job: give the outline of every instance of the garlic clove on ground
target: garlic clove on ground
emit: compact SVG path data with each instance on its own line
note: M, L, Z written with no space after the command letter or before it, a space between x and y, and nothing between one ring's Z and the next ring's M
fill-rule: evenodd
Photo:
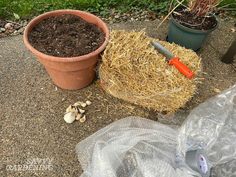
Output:
M85 113L85 110L81 109L78 109L80 113L83 113L81 114Z
M68 108L67 106L66 113L71 112L72 112L71 109L72 111L72 106L71 104Z
M74 122L76 117L76 113L74 112L69 112L64 115L64 119L66 123L73 123Z
M66 113L71 112L73 112L77 114L78 112L78 111L75 106L70 105L66 110Z
M79 101L75 103L74 102L73 106L77 107L81 105L81 102Z
M78 120L82 123L84 123L86 120L86 116L84 115L83 117Z
M76 120L80 120L82 116L82 114L77 114L76 118L74 119Z
M86 101L86 105L91 105L92 102L88 100Z
M79 101L75 103L74 106L77 106L75 107L79 106L86 107L87 106L86 103Z
M81 105L84 109L87 105L87 104L82 102Z

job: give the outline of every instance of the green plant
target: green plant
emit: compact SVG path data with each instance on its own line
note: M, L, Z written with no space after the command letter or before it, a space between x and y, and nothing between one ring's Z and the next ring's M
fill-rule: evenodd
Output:
M96 13L102 16L108 16L112 9L118 12L123 13L127 12L133 9L142 9L147 10L154 11L158 13L166 13L168 6L168 0L63 0L65 1L57 0L0 0L0 17L5 18L14 18L14 13L18 15L21 18L29 18L33 16L44 12L53 10L58 9L68 9L66 8L73 9L86 10L91 12Z
M76 9L89 11L97 14L101 16L109 16L112 11L123 13L138 9L145 10L153 11L158 14L163 14L167 13L170 2L170 0L63 0L65 1L59 0L0 0L0 18L8 18L15 19L14 13L18 15L22 19L26 18L30 18L34 16L42 13L48 11L59 9ZM235 0L223 0L219 6L222 7L230 8L230 10L236 8ZM177 0L173 0L173 4L176 4ZM205 0L200 0L203 1Z

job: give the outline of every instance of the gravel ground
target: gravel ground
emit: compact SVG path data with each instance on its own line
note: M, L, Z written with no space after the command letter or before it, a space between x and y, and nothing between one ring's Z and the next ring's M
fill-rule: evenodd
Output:
M212 33L203 47L198 53L202 57L203 67L202 83L198 85L198 93L189 101L185 107L180 109L175 117L170 115L163 117L155 112L138 107L112 97L104 92L96 81L88 87L77 91L66 91L56 87L51 81L44 68L25 48L23 44L21 35L3 38L0 39L0 91L1 95L0 106L0 131L1 135L0 154L0 176L16 177L20 176L24 177L37 176L43 177L46 176L54 177L69 176L73 177L81 175L82 171L75 153L75 147L77 143L103 127L114 121L130 115L144 117L171 125L179 125L183 122L185 117L191 109L212 96L236 83L236 74L234 64L227 65L220 62L220 58L227 49L235 37L235 33L231 30L234 26L234 21L220 21L219 29ZM117 23L110 26L114 29L138 30L146 28L147 34L153 37L157 37L164 40L166 37L167 26L166 22L157 32L156 27L160 22L159 20L150 21ZM78 101L85 101L88 99L92 101L92 105L87 108L87 121L83 123L76 122L72 124L66 124L63 119L63 114L68 105ZM32 171L16 170L9 170L9 167L16 165L21 165L32 162L32 158L44 159L47 164L52 164L52 169ZM221 166L220 166L213 176L224 177ZM228 177L232 177L236 175L231 173ZM236 173L232 167L230 170Z

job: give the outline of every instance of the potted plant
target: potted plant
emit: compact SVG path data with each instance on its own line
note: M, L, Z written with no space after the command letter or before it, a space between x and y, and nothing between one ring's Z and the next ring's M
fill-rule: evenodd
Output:
M41 15L33 19L26 27L23 38L25 45L38 59L42 63L55 84L61 88L73 90L82 88L90 84L93 80L95 76L95 68L99 55L105 48L108 42L109 32L107 25L99 18L92 14L83 11L75 10L56 10Z
M195 50L195 51L199 49L206 38L208 34L217 28L218 22L216 18L213 14L213 11L217 4L218 4L218 0L190 0L188 4L188 6L181 6L175 9L171 15L171 19L169 23L168 34L167 39L169 42L173 42L185 47L188 48Z

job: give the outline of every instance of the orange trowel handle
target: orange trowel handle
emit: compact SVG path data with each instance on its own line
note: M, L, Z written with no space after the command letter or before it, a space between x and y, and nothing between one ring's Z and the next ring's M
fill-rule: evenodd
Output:
M169 64L175 66L175 68L179 70L179 72L180 72L188 78L190 79L193 78L194 74L189 68L180 61L179 62L179 58L177 57L175 57L169 60Z

